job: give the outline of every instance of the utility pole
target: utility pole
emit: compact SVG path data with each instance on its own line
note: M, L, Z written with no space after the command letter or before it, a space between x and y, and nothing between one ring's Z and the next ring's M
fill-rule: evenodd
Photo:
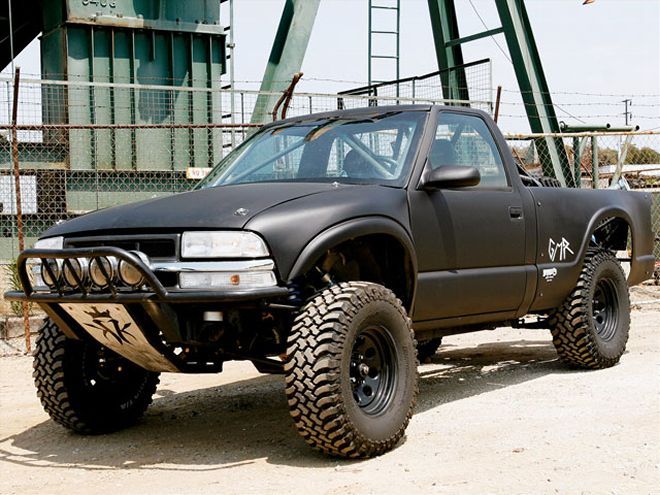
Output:
M10 50L11 62L11 70L13 74L15 72L14 59L14 40L13 23L12 0L8 0L8 9L9 31Z
M630 99L626 99L621 102L625 104L625 110L624 114L625 118L625 125L629 127L629 123L631 119L632 121L632 112L628 110L630 109L628 108L632 106L632 100Z

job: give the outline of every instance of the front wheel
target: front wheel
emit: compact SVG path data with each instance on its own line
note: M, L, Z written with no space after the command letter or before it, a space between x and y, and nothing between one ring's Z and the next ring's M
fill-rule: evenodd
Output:
M599 249L590 249L586 255L583 268L575 288L562 305L550 318L550 324L554 345L561 360L573 366L589 369L598 369L610 367L617 363L624 352L628 338L630 322L630 306L627 282L620 264L614 255L607 251Z
M126 427L138 420L151 402L159 380L159 374L147 371L94 341L71 340L66 337L53 321L48 319L41 329L36 344L33 375L39 398L45 410L54 421L78 433L87 434L105 433Z
M412 415L417 393L417 363L414 338L410 321L401 303L391 291L379 285L363 282L348 282L331 287L310 298L296 319L288 343L288 359L285 365L287 395L291 414L298 430L307 443L329 455L352 458L377 456L392 449L402 437Z

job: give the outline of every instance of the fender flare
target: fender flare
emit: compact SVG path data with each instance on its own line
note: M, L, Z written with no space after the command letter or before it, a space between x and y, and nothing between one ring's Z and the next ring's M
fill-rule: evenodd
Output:
M637 234L637 225L633 218L622 208L618 206L607 206L598 210L592 217L585 232L580 248L579 255L576 259L579 268L581 267L587 252L591 238L596 230L604 220L616 218L626 222L630 230L630 234L632 242L632 252L630 272L628 279L629 285L635 285L646 278L642 275L644 267L640 265L636 255L638 248L636 240Z
M596 230L604 220L618 218L626 221L631 230L631 235L634 243L634 223L626 211L619 207L615 206L607 206L598 210L591 218L587 226L580 248L580 252L578 258L581 262L583 260L589 246L591 238Z
M409 268L413 275L410 288L410 300L406 305L411 313L417 287L417 258L414 244L408 231L399 223L389 217L379 216L359 217L336 224L317 234L312 240L308 242L297 257L287 278L289 282L306 273L313 267L315 262L319 259L330 249L344 242L370 235L386 235L392 237L402 246L410 264Z

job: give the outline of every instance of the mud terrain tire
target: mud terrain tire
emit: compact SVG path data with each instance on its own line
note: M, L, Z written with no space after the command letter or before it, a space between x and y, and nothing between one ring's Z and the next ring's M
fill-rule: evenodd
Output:
M299 432L309 445L329 455L350 458L366 458L376 456L391 450L403 436L413 412L417 394L417 370L416 347L410 321L402 304L391 291L377 284L362 282L349 282L333 286L318 293L307 302L296 319L288 343L288 359L285 365L287 395L291 414Z
M90 341L68 339L51 320L47 319L41 329L37 340L33 366L33 374L38 396L45 410L53 420L69 429L82 434L98 434L114 431L131 425L141 417L150 403L159 381L159 374L145 370L97 343Z
M550 318L550 326L553 338L553 343L561 360L572 366L588 369L598 369L610 367L617 363L624 352L628 338L630 322L630 306L627 282L620 264L613 254L608 251L597 249L590 249L587 253L576 287L561 306Z

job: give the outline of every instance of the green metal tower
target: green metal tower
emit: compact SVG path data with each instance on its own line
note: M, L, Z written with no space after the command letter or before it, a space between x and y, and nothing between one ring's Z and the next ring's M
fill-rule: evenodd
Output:
M462 44L500 34L504 34L525 106L531 130L535 133L559 133L560 129L525 5L524 0L494 0L501 23L501 27L463 37L460 36L456 6L456 0L427 0L429 8L438 64L441 73L444 99L468 101L469 96L463 64ZM262 90L273 91L283 91L294 73L300 70L317 12L320 0L287 0L262 84ZM576 183L570 171L569 160L561 139L546 137L535 140L541 158L544 174L556 177L563 185L572 186ZM263 121L272 105L264 98L260 98L252 122ZM369 56L369 78L371 83L371 63L374 59L370 41ZM400 17L400 2L397 0L396 13L398 26ZM370 20L373 7L380 5L369 0ZM369 38L371 42L374 30L370 21ZM400 60L397 40L396 63ZM399 31L397 26L395 33L398 41Z
M182 128L188 124L202 125L211 123L222 110L209 92L220 89L220 80L226 69L226 30L220 23L220 6L218 0L191 0L184 3L177 0L116 0L112 2L76 2L72 0L54 0L44 4L41 52L43 79L70 82L70 87L51 85L44 90L43 119L46 124L99 125L127 124L131 125L172 124L172 129L105 129L101 130L73 129L66 135L50 135L45 138L57 144L67 143L69 152L68 165L72 170L151 170L156 166L164 170L185 170L189 167L212 167L222 156L221 141L207 128Z
M500 34L504 34L525 106L531 131L535 133L560 133L560 128L537 48L525 5L524 0L494 0L500 19L501 27L463 37L460 36L454 0L428 0L439 67L449 71L442 79L444 98L470 100L464 72L460 67L463 63L462 44ZM569 160L561 139L547 137L536 140L536 145L542 160L543 174L556 177L564 186L575 186L574 179L570 171Z
M383 4L384 0L368 0L368 86L382 82L400 78L400 17L401 1L397 0L393 3ZM387 71L377 69L378 61L389 62ZM374 73L378 73L380 77L374 78ZM389 73L387 77L382 77L384 73Z
M262 82L259 96L255 105L251 121L255 123L262 123L268 119L282 92L289 86L294 74L300 71L320 4L320 0L286 0L284 8Z

